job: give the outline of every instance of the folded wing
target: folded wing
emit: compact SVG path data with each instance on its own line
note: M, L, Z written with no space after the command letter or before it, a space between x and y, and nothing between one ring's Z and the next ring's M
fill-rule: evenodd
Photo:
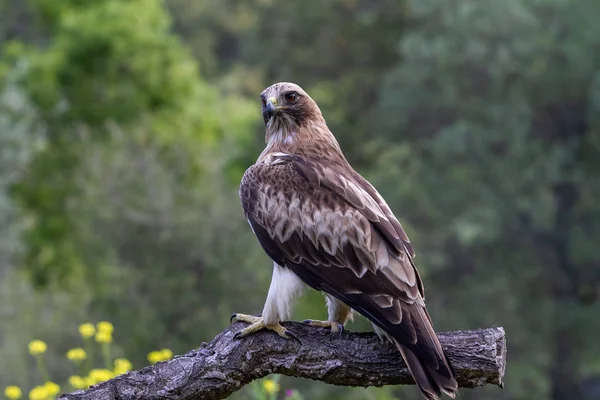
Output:
M414 254L407 235L383 199L371 185L348 165L326 163L294 155L280 154L270 165L264 164L255 165L246 172L240 190L243 206L248 220L265 251L277 263L290 269L310 286L334 296L367 317L394 339L423 394L430 399L438 398L442 391L452 395L456 392L457 386L452 370L442 350L425 307L423 286L412 258Z

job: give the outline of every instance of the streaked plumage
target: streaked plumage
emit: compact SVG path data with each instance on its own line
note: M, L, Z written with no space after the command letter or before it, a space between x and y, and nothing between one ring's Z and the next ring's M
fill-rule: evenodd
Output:
M429 399L436 399L444 392L454 397L458 387L453 372L434 332L430 318L425 308L423 284L413 261L414 252L406 233L384 200L370 183L353 170L343 155L338 143L328 128L316 103L296 84L280 83L267 88L261 96L266 127L266 147L255 164L245 172L240 189L240 195L245 214L262 247L275 263L273 278L263 313L264 323L269 327L290 316L292 299L299 291L299 279L310 287L328 294L329 319L344 324L351 314L348 306L365 316L398 346L424 396Z

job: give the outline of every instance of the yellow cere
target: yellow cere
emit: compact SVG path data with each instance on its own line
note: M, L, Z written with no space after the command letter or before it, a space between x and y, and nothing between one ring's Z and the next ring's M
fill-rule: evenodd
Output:
M280 389L280 388L279 384L272 380L266 379L263 383L263 387L265 391L267 394L271 394L278 393Z
M28 344L30 354L34 356L45 353L47 349L47 347L46 343L40 340L33 340Z
M95 338L96 342L101 343L108 343L112 342L112 333L108 331L98 331L96 334Z
M79 332L81 336L85 339L89 338L94 336L96 332L96 329L94 325L90 323L84 323L79 326Z
M80 376L73 375L75 376L69 376L68 383L75 389L84 389L88 387L86 383L85 379Z
M47 389L43 386L36 386L29 391L29 399L32 400L46 400L49 396Z
M48 381L42 386L46 389L47 396L56 396L60 391L60 386L54 382Z
M4 396L9 399L14 400L20 399L22 395L22 392L20 388L16 386L9 386L5 388L4 392Z
M131 370L132 369L132 365L130 361L126 359L122 358L119 358L114 361L114 371L115 375L120 375L125 373Z
M68 351L66 355L69 360L76 362L84 360L88 357L87 356L86 351L81 348L73 348Z
M98 322L96 326L98 332L106 332L110 334L112 334L114 330L113 324L107 321L100 321L102 322Z

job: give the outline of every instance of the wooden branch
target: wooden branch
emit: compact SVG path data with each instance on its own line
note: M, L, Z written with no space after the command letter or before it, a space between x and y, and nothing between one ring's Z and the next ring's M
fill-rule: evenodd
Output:
M209 400L225 398L253 380L261 378L273 373L322 381L330 384L348 386L376 386L406 384L415 384L398 351L389 343L380 341L375 334L347 332L333 338L328 330L294 322L284 322L284 326L292 331L299 339L286 340L269 331L263 331L241 339L233 340L234 333L240 330L245 324L235 323L208 343L202 343L200 348L173 359L124 374L85 390L62 395L59 399L66 400L119 399L161 399L184 400L200 399ZM492 384L502 387L502 379L505 371L506 351L504 328L492 328L442 333L438 335L456 373L459 386L469 388Z

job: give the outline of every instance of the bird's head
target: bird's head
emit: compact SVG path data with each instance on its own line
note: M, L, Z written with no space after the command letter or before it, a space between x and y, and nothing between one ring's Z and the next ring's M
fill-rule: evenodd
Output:
M267 88L261 93L260 97L262 104L262 112L263 118L267 127L272 126L293 126L300 127L305 126L307 122L322 119L322 115L320 110L316 103L301 87L293 83L285 82L281 82L272 85Z
M265 138L267 145L261 156L266 156L272 152L282 152L314 157L322 157L333 159L345 160L337 141L329 129L316 102L299 86L293 83L281 82L270 86L261 93L262 113L265 123Z

